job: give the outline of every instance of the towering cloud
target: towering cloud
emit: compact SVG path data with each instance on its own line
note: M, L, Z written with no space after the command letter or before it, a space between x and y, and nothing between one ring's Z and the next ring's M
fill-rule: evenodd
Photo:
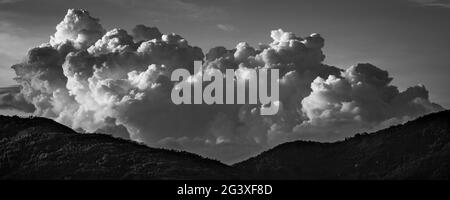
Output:
M106 32L103 28L98 22L99 20L90 16L87 10L83 10L69 9L66 15L63 20L56 26L56 30L57 30L53 36L51 36L50 43L52 46L56 46L67 41L72 42L75 47L80 48L84 48L88 47L98 40Z
M50 37L50 41L30 50L26 61L13 66L19 87L0 91L0 108L13 108L54 119L75 129L90 132L98 131L143 142L149 145L188 150L228 162L239 160L281 142L296 139L307 139L327 141L341 139L361 131L373 130L441 109L439 105L430 102L425 86L415 86L401 92L391 84L392 79L387 72L369 64L358 64L345 70L323 64L325 57L322 50L325 40L318 34L302 37L279 29L271 32L272 42L255 48L242 41L233 50L215 46L204 55L201 49L190 45L182 36L175 34L162 34L157 28L138 25L129 33L122 29L104 30L98 19L91 17L87 11L70 9L62 21L57 25L55 34ZM171 72L179 68L185 68L192 72L195 60L203 60L204 74L213 69L236 69L236 75L250 79L257 78L248 74L249 69L280 69L280 101L276 103L280 111L274 116L261 116L259 110L263 105L174 105L170 97L172 88L177 84L170 81ZM199 76L195 74L190 77L191 82L199 81Z

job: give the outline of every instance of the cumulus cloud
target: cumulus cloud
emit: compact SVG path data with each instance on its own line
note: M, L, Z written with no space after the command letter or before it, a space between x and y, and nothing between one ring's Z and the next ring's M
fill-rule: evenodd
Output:
M311 130L311 127L323 127L320 131L325 132L333 130L337 135L346 133L339 133L339 127L346 127L342 130L349 131L348 127L358 128L362 130L377 127L383 124L388 124L393 125L389 122L399 122L419 116L425 113L441 110L443 108L429 101L428 92L423 85L411 87L401 93L395 86L389 85L392 80L387 71L382 70L370 64L358 64L347 69L338 77L331 75L325 79L318 77L311 84L312 93L301 101L302 109L308 119L301 124L295 127L295 131L301 133L304 129Z
M78 48L83 48L88 47L98 40L105 32L103 28L98 22L99 20L90 16L87 10L83 10L69 9L66 15L63 20L56 26L56 30L57 30L53 36L51 36L50 43L54 46L62 43L68 41L73 42L74 46Z
M75 129L87 132L101 132L142 142L154 146L187 150L230 163L245 158L279 143L296 139L308 139L326 141L341 139L361 131L373 130L442 109L439 105L430 102L427 89L420 85L401 91L391 84L392 79L387 72L370 64L358 64L345 70L323 64L325 40L320 34L314 34L304 37L280 29L271 31L272 42L254 47L245 42L238 43L235 48L215 47L205 53L199 48L191 45L182 36L172 33L161 33L157 28L138 25L129 33L122 29L104 30L98 19L91 17L87 11L70 9L48 42L30 50L26 61L13 66L20 89L0 93L0 106L18 109L54 119ZM181 84L193 84L201 78L198 74L192 74L188 82L170 82L170 74L181 67L194 73L194 63L198 60L203 61L204 74L219 70L234 69L236 76L251 80L257 77L248 72L252 69L279 69L280 99L278 103L278 114L270 116L261 116L259 110L265 105L205 105L175 105L171 100L171 90Z
M132 35L135 41L137 42L141 41L145 41L159 38L163 35L162 34L156 27L150 27L143 25L137 25L132 31Z

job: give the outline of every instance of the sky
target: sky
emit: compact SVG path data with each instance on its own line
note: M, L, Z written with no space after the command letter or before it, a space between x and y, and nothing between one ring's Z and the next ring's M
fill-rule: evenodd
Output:
M113 0L0 0L0 85L12 85L13 71L9 69L10 65L22 60L27 49L48 41L48 36L55 32L55 26L62 18L68 8L85 8L95 17L100 18L102 23L106 28L119 27L130 30L135 24L143 24L157 27L164 33L174 32L184 36L192 45L199 46L204 50L219 45L231 48L241 41L246 41L253 45L269 41L269 30L280 28L303 36L315 32L319 33L326 38L326 45L324 49L326 56L325 63L343 68L346 68L359 62L368 62L388 71L394 78L393 83L404 89L409 85L424 84L430 92L431 99L445 107L450 107L450 93L446 91L450 81L447 77L450 72L449 60L450 44L450 1L428 0L344 0L337 1L317 0L278 0L274 1L236 0L225 1L221 0L134 0L128 1Z
M0 0L0 114L34 115L53 119L80 132L103 133L144 143L150 146L185 150L228 163L240 161L283 142L298 140L308 140L326 142L341 140L360 132L372 132L450 107L449 79L450 25L450 1L445 0L285 0L267 1L245 0L96 0ZM279 69L279 100L274 104L279 111L274 115L265 116L258 113L265 105L219 105L176 105L170 99L174 87L181 85L193 86L202 76L192 75L188 81L170 82L170 75L175 69L193 67L194 61L202 59L205 75L215 70L236 69L235 78L256 79L249 71L263 66L270 69Z

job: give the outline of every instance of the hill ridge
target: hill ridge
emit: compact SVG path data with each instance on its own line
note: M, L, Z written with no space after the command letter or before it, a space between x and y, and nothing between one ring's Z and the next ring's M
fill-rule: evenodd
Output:
M450 178L449 172L441 172L437 167L442 167L444 171L450 169L450 111L447 110L423 116L408 122L371 133L361 133L347 139L331 143L324 143L308 141L295 141L281 144L256 156L235 164L233 166L252 174L252 178L277 179L315 179L319 178L326 179L397 179L405 178L404 173L409 173L408 178ZM432 158L440 155L443 159L441 165L433 160L423 160ZM315 173L310 173L306 166L316 169ZM433 170L438 170L440 174L430 174ZM332 166L340 169L334 170L325 166ZM419 164L432 166L412 167ZM394 158L401 159L397 162ZM292 155L294 151L297 155ZM387 159L391 163L386 163ZM390 173L390 169L395 171ZM393 173L400 171L399 174Z
M232 165L226 165L216 160L212 160L188 152L154 148L135 142L102 134L81 134L50 119L35 117L26 118L5 116L0 116L0 179L430 179L450 179L450 109L420 117L411 121L372 133L360 133L350 138L332 143L324 143L309 141L295 141L281 144L256 156Z

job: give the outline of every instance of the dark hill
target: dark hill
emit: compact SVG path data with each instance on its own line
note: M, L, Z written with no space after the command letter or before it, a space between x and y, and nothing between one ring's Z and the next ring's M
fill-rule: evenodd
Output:
M354 137L336 143L325 143L298 141L282 144L255 157L232 166L225 165L217 161L206 159L191 153L153 148L134 142L101 134L81 134L51 120L43 118L25 118L0 116L0 179L450 179L450 110L425 116L405 124L396 126L370 134L358 134Z
M359 134L352 138L333 143L323 143L299 141L282 144L253 158L234 165L237 168L250 175L250 178L261 179L450 179L450 110L424 116L405 124L396 126L370 134Z
M219 162L203 158L194 154L183 152L151 148L131 141L115 138L102 134L79 134L68 128L49 119L41 118L25 118L0 116L0 179L207 179L223 179L238 178L232 168Z

